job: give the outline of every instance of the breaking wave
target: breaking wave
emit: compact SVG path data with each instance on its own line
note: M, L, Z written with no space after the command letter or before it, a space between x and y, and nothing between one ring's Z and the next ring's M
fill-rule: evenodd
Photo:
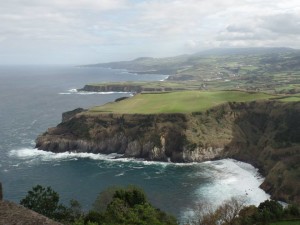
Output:
M69 95L73 94L84 95L102 95L119 94L133 94L130 92L93 92L83 91L79 91L76 89L69 89L68 92L62 92L58 94L63 95Z

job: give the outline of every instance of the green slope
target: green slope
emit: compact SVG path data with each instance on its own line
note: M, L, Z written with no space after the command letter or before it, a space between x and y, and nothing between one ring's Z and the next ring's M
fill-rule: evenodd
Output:
M275 98L275 96L263 93L255 92L227 91L184 91L180 92L159 93L143 94L139 94L131 98L118 102L110 103L100 106L93 107L88 111L91 113L95 113L104 112L133 114L135 113L142 114L165 113L186 113L204 111L214 106L227 102L239 102L259 100L264 100L272 98Z

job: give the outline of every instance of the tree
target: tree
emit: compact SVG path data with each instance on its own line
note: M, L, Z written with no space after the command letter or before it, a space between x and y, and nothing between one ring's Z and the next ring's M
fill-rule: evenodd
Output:
M70 207L67 207L59 203L59 194L50 187L43 187L40 185L36 185L28 192L25 198L20 201L21 205L47 217L53 219L57 221L66 222L73 222L82 216L81 206L78 201L74 200L70 200Z
M209 203L205 202L197 206L197 207L194 218L192 220L192 224L197 225L213 225L217 224L228 225L235 225L240 211L244 206L245 201L244 198L238 197L232 197L232 198L223 202L218 208L214 210L213 208Z
M116 191L120 189L120 187L116 186L111 186L113 187L108 187L108 188L100 192L97 197L94 203L93 202L93 207L92 211L99 212L104 212L109 204L113 199L113 197Z
M146 196L143 190L135 186L129 186L126 188L124 188L116 186L112 186L99 193L94 203L93 204L93 211L104 212L107 208L107 206L114 200L112 199L118 198L123 200L131 207L135 205L136 204L143 204L148 201L147 200Z
M217 216L220 222L225 225L233 225L235 224L235 220L238 216L241 209L244 207L245 203L245 199L240 197L232 197L231 199L224 201L222 205L218 207L218 208L216 211Z
M141 205L146 203L147 201L146 196L143 190L134 186L130 186L126 189L120 189L116 191L113 197L115 199L120 199L124 201L129 207L133 207L136 205Z
M172 216L165 213L154 207L148 202L145 194L142 189L134 186L130 186L126 188L118 188L114 187L114 192L112 192L112 188L102 192L98 196L96 201L94 204L94 211L90 211L86 216L84 220L87 224L88 221L95 223L101 224L120 225L124 224L129 225L145 225L149 224L154 225L173 225L177 224L176 219ZM95 206L99 207L100 211L95 211L96 207ZM105 210L102 209L106 206ZM110 202L107 201L110 199Z
M47 217L54 219L56 215L57 211L59 207L59 197L58 193L54 191L49 187L45 188L40 185L37 185L30 190L25 198L20 201L20 204L27 208L28 208Z
M258 206L258 213L256 216L259 222L260 221L266 223L271 221L275 221L282 218L284 212L283 209L282 205L276 201L272 200L267 200L263 202Z

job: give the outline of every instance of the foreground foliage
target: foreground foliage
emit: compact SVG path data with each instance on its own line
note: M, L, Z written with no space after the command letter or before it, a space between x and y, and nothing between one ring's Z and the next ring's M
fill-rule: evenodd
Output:
M197 207L195 216L191 220L190 224L195 225L254 225L252 224L261 225L266 225L272 222L275 222L271 224L300 224L300 209L295 205L288 205L285 209L281 204L276 201L272 200L267 200L263 202L257 207L253 205L247 206L244 205L245 201L239 198L230 198L232 199L223 202L217 209L213 210L211 206L206 203L201 205Z
M25 198L20 201L20 204L27 208L28 208L51 219L65 223L70 223L76 220L81 217L82 213L81 206L78 201L74 200L70 200L70 206L66 206L60 203L59 202L59 194L50 187L43 187L40 185L36 185L30 190Z
M129 186L125 188L117 187L111 187L101 192L97 197L93 206L92 210L86 213L82 212L80 204L74 200L70 200L70 206L65 206L59 203L59 195L50 187L45 188L38 184L30 190L25 198L21 200L20 204L43 215L67 225L174 225L178 224L176 218L152 206L149 202L143 190L134 186ZM289 205L284 208L281 204L276 201L270 200L263 202L257 207L253 205L245 206L245 199L241 198L232 198L222 203L218 208L214 209L207 203L198 204L193 218L186 224L195 225L244 225L293 224L299 224L300 220L300 208L296 205Z
M134 186L130 186L126 188L120 188L113 191L110 189L100 193L94 205L94 209L87 214L84 219L84 224L88 224L90 222L100 225L108 224L112 225L116 224L126 224L139 225L146 224L161 225L170 225L177 224L176 220L173 216L169 215L162 211L152 206L148 201L145 194L142 190ZM107 199L111 199L112 200L108 203ZM106 206L106 210L102 209Z
M177 224L176 218L154 207L149 203L145 194L142 190L134 186L130 186L126 188L116 188L118 187L109 188L100 193L95 202L92 210L85 214L82 212L80 204L74 200L70 201L70 206L65 206L59 203L59 195L50 187L45 188L40 185L37 185L30 190L25 198L20 201L20 204L28 208L52 219L64 223L62 224L85 225L145 225L149 224L154 225L173 225Z

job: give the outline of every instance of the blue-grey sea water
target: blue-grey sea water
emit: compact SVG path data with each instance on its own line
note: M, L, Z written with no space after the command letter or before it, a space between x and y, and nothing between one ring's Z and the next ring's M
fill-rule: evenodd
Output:
M114 185L124 186L132 184L142 187L148 195L149 199L155 206L173 214L179 218L185 217L195 204L204 200L216 204L235 195L244 195L249 203L257 204L269 196L258 188L262 180L256 169L247 164L228 159L211 162L188 164L157 163L128 159L114 160L113 156L64 153L57 154L36 150L34 141L37 136L60 122L62 113L80 107L87 108L91 106L98 105L113 101L117 98L131 95L127 93L78 93L74 89L83 87L86 83L116 81L132 81L141 80L148 81L165 79L167 75L139 75L128 73L123 70L66 66L0 66L0 180L3 185L5 199L18 202L23 198L31 187L37 184L51 187L60 194L60 199L65 203L72 199L78 200L86 211L90 208L98 193L108 187Z

